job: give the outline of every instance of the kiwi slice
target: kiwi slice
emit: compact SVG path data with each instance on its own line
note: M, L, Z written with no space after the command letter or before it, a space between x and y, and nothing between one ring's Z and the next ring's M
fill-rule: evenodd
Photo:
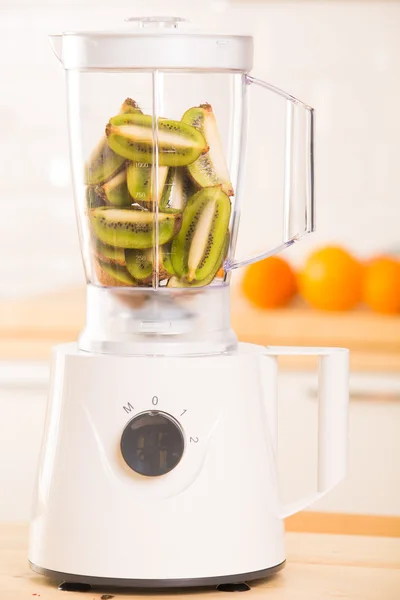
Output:
M138 103L134 100L130 98L126 98L120 109L119 114L138 113L142 114L142 112Z
M153 247L146 249L141 249L125 250L126 264L128 270L134 278L139 281L151 279L153 274L154 251ZM170 257L170 249L167 245L159 247L158 255L159 259L159 267L158 272L160 281L169 277L174 273Z
M147 163L135 162L129 162L127 169L127 185L130 194L135 201L141 204L150 205L150 209L153 201L152 188L152 179L153 175L152 166ZM162 196L168 173L168 167L163 166L158 168L158 183L157 198L153 199L159 203Z
M177 121L158 118L156 133L153 129L153 118L149 115L144 115L137 112L113 117L107 125L106 130L109 147L117 154L134 162L153 163L155 155L154 148L157 139L158 161L159 166L184 166L193 162L203 153L209 150L201 132L190 125Z
M104 200L102 196L99 192L98 186L86 186L86 201L87 209L90 210L100 206L104 206L105 204Z
M127 269L134 278L140 280L145 280L152 277L153 271L153 248L148 248L146 249L138 249L126 250L125 253Z
M95 254L101 261L119 265L126 266L125 255L123 248L118 248L111 246L105 244L95 238L93 241Z
M214 113L210 104L203 104L198 107L194 107L185 112L181 121L198 129L203 135L209 148L208 152L200 156L198 159L188 166L189 173L198 184L202 187L221 185L223 191L229 196L234 194L233 186L230 180L230 176L223 150Z
M173 241L171 252L172 265L177 276L186 279L189 283L206 279L214 269L223 248L228 230L231 210L231 203L229 198L219 186L202 189L189 200L183 213L182 226L178 234Z
M224 243L217 261L207 277L206 276L203 280L190 282L184 279L180 279L175 276L171 277L168 282L167 287L179 288L192 287L203 287L210 284L214 279L222 266L226 258L229 246L230 236L229 230L226 235Z
M169 169L162 196L160 202L160 209L163 210L167 207L173 208L180 211L183 211L190 196L194 195L199 188L191 178L186 167L178 167Z
M119 248L137 249L150 248L155 244L155 224L158 228L158 244L164 244L171 240L173 236L177 234L181 226L182 218L180 213L170 212L161 212L157 214L145 211L107 207L100 207L90 211L90 221L93 232L99 240L105 244Z
M174 275L175 273L172 263L171 255L172 245L171 243L165 244L160 248L160 264L165 272L169 276Z
M126 169L124 169L97 189L99 194L107 204L118 207L130 206L133 202L128 190L127 181L127 174Z
M93 151L88 161L85 166L85 182L89 185L98 185L103 183L115 175L120 169L124 162L124 157L114 152L108 144L106 136L103 136ZM122 105L120 109L120 114L128 114L141 113L140 108L134 100L127 98Z
M91 185L101 184L117 173L124 163L125 161L124 157L117 154L109 147L106 139L102 139L91 154L89 161L85 168L85 180L86 184Z
M98 259L96 265L96 273L100 284L107 286L119 286L123 285L130 286L135 286L136 284L135 280L124 266L114 264Z

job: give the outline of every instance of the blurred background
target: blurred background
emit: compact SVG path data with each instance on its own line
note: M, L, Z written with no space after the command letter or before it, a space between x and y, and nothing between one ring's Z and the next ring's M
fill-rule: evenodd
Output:
M396 75L400 67L400 3L391 1L297 1L203 0L200 4L190 0L163 1L113 0L112 6L105 0L2 0L0 4L1 52L0 86L3 91L0 100L0 122L3 139L0 162L2 218L0 226L4 258L0 263L0 298L13 297L83 282L70 180L64 72L49 48L47 33L69 30L118 27L126 16L167 13L181 15L202 26L253 34L255 42L254 74L288 91L316 108L316 142L317 232L291 251L289 256L298 262L312 247L328 242L344 243L361 255L399 247L400 189L399 149L400 129L400 80ZM246 214L251 210L261 211L266 200L260 195L245 205L240 244L245 251L253 242L257 221ZM258 144L256 124L251 121L249 149Z
M299 268L316 247L333 244L344 246L362 261L381 253L397 255L400 250L400 1L285 0L174 0L0 0L0 126L2 137L0 152L1 207L0 234L3 257L0 263L0 435L0 476L1 484L0 519L27 519L45 408L50 348L54 343L76 339L84 318L84 277L79 248L70 175L64 71L49 47L47 34L70 30L117 28L126 16L167 14L183 16L203 27L253 35L255 44L254 75L288 91L316 109L316 172L317 232L283 253L290 263ZM233 324L241 339L266 344L343 345L352 349L351 454L349 478L331 495L312 510L332 515L331 521L307 520L293 522L291 527L327 528L333 523L350 531L400 535L400 473L395 457L400 455L400 315L368 314L362 309L344 313L289 309L261 312L238 300L233 307ZM315 377L309 372L310 364L287 363L283 374L280 435L283 444L282 467L302 475L284 484L284 496L298 496L299 487L313 482L316 436L303 436L308 426L316 431ZM259 193L259 181L248 182L239 241L240 254L261 249L264 240L273 234L277 208ZM250 114L249 149L258 148L262 143L254 114ZM345 521L342 515L363 515L376 521ZM252 172L264 172L261 148ZM310 467L293 468L297 461Z

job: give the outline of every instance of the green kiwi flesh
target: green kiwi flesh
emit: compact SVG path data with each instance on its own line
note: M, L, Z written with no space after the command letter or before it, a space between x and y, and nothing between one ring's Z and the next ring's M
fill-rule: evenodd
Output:
M137 280L145 280L151 278L153 273L153 248L149 248L147 249L139 249L125 250L125 256L127 268L130 274Z
M136 284L134 279L125 267L120 265L114 264L98 259L98 263L102 271L117 283L130 286L135 286Z
M127 171L124 169L97 189L99 193L107 204L117 207L121 207L130 206L133 202L131 197L130 197L127 185Z
M129 162L127 169L127 184L130 196L138 203L147 204L153 204L152 183L153 171L152 166L147 163L137 162ZM157 198L154 198L154 201L160 202L163 192L168 173L168 167L163 166L158 168L158 182L157 180L158 189Z
M180 231L173 241L171 252L172 265L177 276L186 279L189 283L206 279L212 272L219 259L226 240L226 236L229 230L229 224L231 209L231 203L229 198L222 190L220 186L204 188L197 193L189 200L183 213L182 225Z
M85 168L85 182L89 185L97 185L101 184L115 175L122 166L125 161L125 158L115 153L109 146L106 139L101 139L91 155L88 163Z
M102 196L99 192L98 186L86 186L86 201L87 209L90 210L96 208L100 206L104 206L105 204L104 200Z
M208 148L203 135L199 130L192 126L177 120L158 119L156 133L153 127L153 117L137 113L135 113L114 116L107 125L106 132L109 146L114 152L123 157L135 162L151 163L155 162L154 142L157 138L158 166L184 166L193 162L203 153L207 152Z
M168 282L167 287L179 288L196 287L203 287L210 284L214 279L217 273L224 263L228 252L230 238L230 234L228 230L219 258L207 277L201 280L197 281L189 282L184 279L180 279L175 276L170 278Z
M171 255L171 251L172 245L170 243L160 247L160 265L165 272L170 276L175 274L175 272L172 264Z
M88 161L85 166L85 183L89 185L98 185L103 183L115 175L123 165L124 161L124 157L115 153L109 146L106 136L103 136L93 151ZM141 114L141 110L134 100L127 98L122 105L120 109L120 114L132 114L137 113Z
M124 249L120 248L113 247L103 243L96 238L93 240L94 246L94 250L97 257L101 260L105 262L117 264L124 266L126 265Z
M169 169L162 196L160 202L160 209L163 210L168 207L181 211L183 211L186 205L188 198L193 195L198 191L198 187L189 175L186 167L177 167Z
M128 270L135 279L140 281L152 279L154 270L153 266L154 258L154 248L147 248L149 249L125 250L125 256L127 268ZM173 274L172 264L170 258L170 249L167 244L166 246L160 246L158 250L159 265L158 276L160 281L169 277Z
M182 118L182 122L197 128L203 135L209 148L208 152L202 155L188 167L189 172L193 179L202 187L221 185L223 191L229 196L233 195L234 193L218 130L217 123L211 105L207 104L203 104L198 107L194 107L185 112Z
M92 231L99 240L105 244L119 248L135 249L152 248L156 241L155 223L158 227L158 244L164 244L171 240L178 232L180 228L182 219L180 213L158 213L157 216L153 213L146 211L105 207L100 207L90 211L90 220Z

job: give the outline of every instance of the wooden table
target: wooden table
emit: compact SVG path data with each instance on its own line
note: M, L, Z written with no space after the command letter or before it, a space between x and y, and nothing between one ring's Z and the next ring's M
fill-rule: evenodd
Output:
M326 600L335 599L358 600L400 600L400 539L354 536L288 533L287 538L287 566L282 572L269 580L255 583L248 596L271 600ZM84 594L75 592L61 592L53 585L29 570L27 563L27 549L28 527L23 524L0 524L0 600L51 600L63 598L74 600L100 600L102 595L109 594L113 596L113 600L146 597L167 600L176 596L180 598L203 594L210 600L226 598L227 594L213 590L197 590L191 594L184 591L175 593L156 594L149 592L142 592L135 594L107 589L95 590Z
M322 345L343 346L351 350L351 369L361 371L400 372L400 315L395 316L379 315L361 309L348 312L330 313L308 309L299 301L293 307L273 310L257 310L244 299L236 288L232 291L232 325L240 340L265 345L301 345L318 346ZM83 327L85 318L85 289L81 287L56 291L30 297L4 301L0 301L0 360L45 360L49 358L52 346L58 343L76 340ZM281 367L292 369L314 368L316 362L309 357L283 357Z

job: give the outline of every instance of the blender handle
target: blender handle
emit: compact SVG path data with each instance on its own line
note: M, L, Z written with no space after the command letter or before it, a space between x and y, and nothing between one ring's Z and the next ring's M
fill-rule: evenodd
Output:
M305 508L323 496L340 482L344 478L347 468L348 438L349 369L349 350L341 348L283 347L267 347L264 355L275 357L286 355L313 355L319 357L318 376L318 465L317 492L293 502L283 507L281 517L285 518Z
M225 269L228 271L251 264L275 254L290 246L307 234L315 231L314 163L314 109L294 96L268 83L246 74L243 81L249 86L253 85L283 98L286 102L285 133L285 142L284 157L285 163L283 189L283 220L282 243L272 249L268 249L261 253L243 260L237 260L233 257L226 260ZM232 236L231 247L235 249L238 230L239 218L232 225ZM243 197L239 187L238 199ZM301 207L294 205L299 203L299 198L301 202Z

